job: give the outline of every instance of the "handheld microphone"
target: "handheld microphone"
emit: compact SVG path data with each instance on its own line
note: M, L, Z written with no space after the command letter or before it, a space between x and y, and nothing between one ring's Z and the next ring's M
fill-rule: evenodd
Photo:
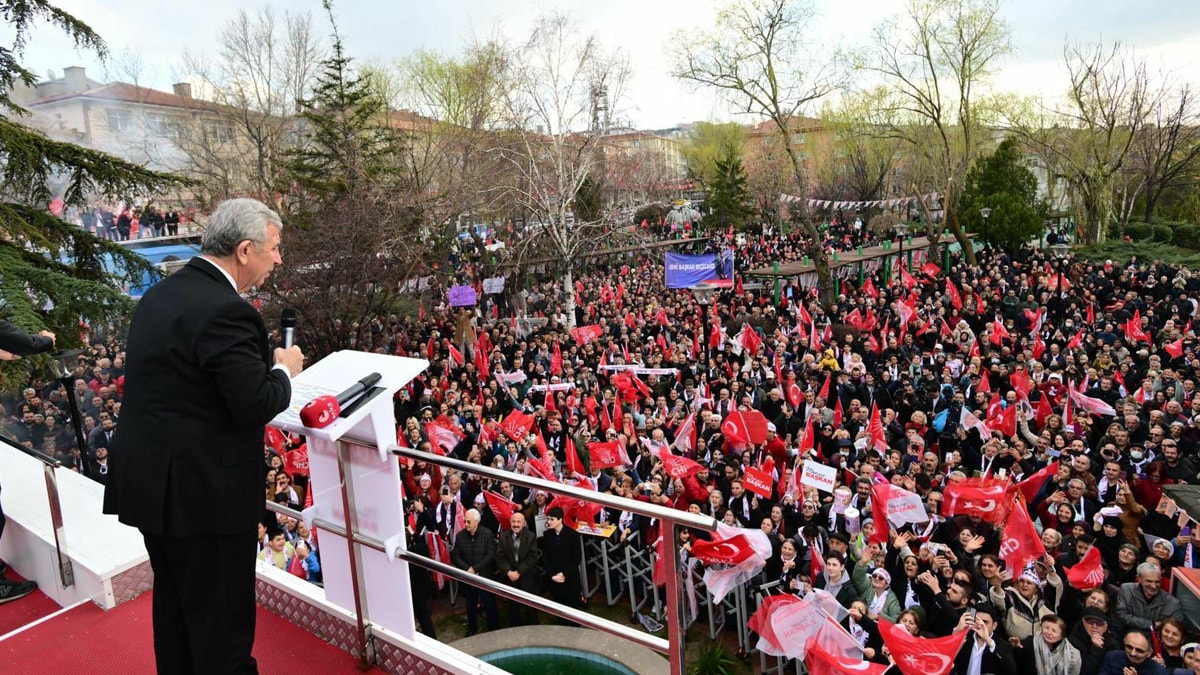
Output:
M305 427L319 429L328 426L341 414L343 406L373 387L381 380L381 374L373 372L355 383L335 397L327 395L317 397L305 405L300 411L300 418Z
M293 346L295 338L295 331L298 321L297 310L293 308L285 308L281 314L282 348L287 349Z

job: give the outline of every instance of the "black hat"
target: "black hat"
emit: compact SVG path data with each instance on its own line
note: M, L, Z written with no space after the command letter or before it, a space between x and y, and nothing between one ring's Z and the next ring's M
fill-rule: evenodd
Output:
M1108 616L1100 609L1093 607L1087 607L1083 610L1082 617L1083 620L1094 619L1104 623L1108 623Z
M546 512L546 516L561 519L564 517L564 510L560 507L552 507Z

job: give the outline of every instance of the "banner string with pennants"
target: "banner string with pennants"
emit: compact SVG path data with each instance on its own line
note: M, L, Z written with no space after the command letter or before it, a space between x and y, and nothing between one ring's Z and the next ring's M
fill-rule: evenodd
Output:
M905 205L916 204L919 198L909 197L878 200L845 200L841 201L804 198L785 194L781 194L780 201L786 204L802 202L815 209L831 209L890 208ZM928 202L937 202L939 193L930 193L922 196L921 200Z

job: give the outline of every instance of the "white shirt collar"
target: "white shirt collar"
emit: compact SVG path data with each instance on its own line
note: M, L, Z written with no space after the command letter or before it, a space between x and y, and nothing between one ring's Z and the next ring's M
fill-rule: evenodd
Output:
M237 291L237 286L235 281L230 273L212 259L202 255L197 257L205 261L219 271L223 275L234 290Z

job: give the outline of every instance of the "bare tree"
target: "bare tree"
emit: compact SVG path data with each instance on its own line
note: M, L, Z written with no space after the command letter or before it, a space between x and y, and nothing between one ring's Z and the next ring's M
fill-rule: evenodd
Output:
M1144 177L1144 222L1151 222L1160 196L1166 191L1196 185L1200 178L1200 108L1196 103L1194 92L1185 84L1166 94L1155 108L1152 120L1141 129L1131 150L1131 163Z
M1067 45L1064 49L1064 60L1071 84L1066 100L1048 110L1025 110L1009 113L1009 126L1029 145L1051 159L1059 175L1066 181L1080 215L1085 241L1093 243L1104 240L1106 227L1114 221L1119 209L1114 202L1121 194L1140 188L1135 186L1118 191L1115 184L1126 169L1134 145L1161 97L1161 91L1153 87L1144 61L1133 56L1118 42L1111 45Z
M307 96L325 49L308 13L278 15L268 6L253 13L243 9L220 28L216 41L219 50L214 58L192 53L184 53L184 73L211 90L214 111L180 126L178 144L191 159L190 170L213 201L237 194L248 194L271 201L281 190L281 154L295 144L297 134L293 126L298 101Z
M713 30L696 35L680 33L675 40L675 76L700 86L713 88L723 93L744 113L764 116L774 124L797 185L802 191L807 184L805 166L793 134L809 108L844 85L847 75L839 60L824 53L810 32L816 14L810 0L749 0L733 4L718 13ZM809 242L809 254L816 268L822 301L827 307L835 301L834 287L822 238L813 219L807 217L802 220Z
M882 75L893 94L887 109L891 113L890 134L907 141L915 151L927 155L935 169L928 184L914 186L914 192L941 191L946 222L971 265L975 263L974 249L959 223L957 205L966 172L984 148L987 109L981 102L983 88L1003 57L1011 51L1009 27L999 13L1000 0L909 0L903 16L886 21L875 29L876 60L868 68ZM929 223L932 256L936 256L940 224Z
M602 137L607 126L606 113L622 99L630 73L627 60L620 52L607 53L594 35L584 35L562 14L539 17L528 40L510 54L509 74L503 94L506 135L489 150L507 163L512 180L501 188L505 196L530 216L509 246L518 261L538 256L552 255L563 267L568 321L574 324L574 267L581 254L595 248L598 242L613 243L621 236L604 210L596 221L577 218L572 205L588 177L597 182L604 174Z

